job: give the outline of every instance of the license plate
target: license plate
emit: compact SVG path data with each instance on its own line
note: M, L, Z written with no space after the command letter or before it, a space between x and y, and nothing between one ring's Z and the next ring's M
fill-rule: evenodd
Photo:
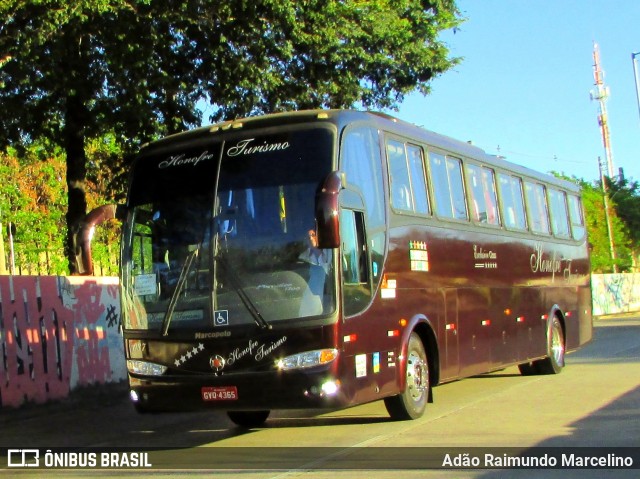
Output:
M238 394L236 386L223 386L221 387L202 387L201 393L203 401L214 401L237 400L238 398Z

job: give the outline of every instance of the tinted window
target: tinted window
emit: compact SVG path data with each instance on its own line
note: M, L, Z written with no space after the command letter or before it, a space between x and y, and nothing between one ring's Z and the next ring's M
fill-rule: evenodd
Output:
M471 208L472 216L475 221L485 224L499 225L500 221L497 208L497 201L493 169L492 169L471 164L466 165L467 174L467 178L472 200Z
M371 289L366 249L363 213L349 210L342 209L340 219L340 227L342 247L341 251L342 255L341 262L342 266L344 314L348 316L359 313L369 304L371 297Z
M385 222L383 184L382 179L382 169L377 132L369 128L356 128L348 131L343 140L341 169L346 173L347 182L360 190L364 198L367 210L368 227L373 228L380 226L384 226Z
M422 149L416 146L408 145L407 150L409 164L411 175L415 212L426 214L430 213L428 197L424 162L423 158Z
M462 175L461 161L455 158L447 157L437 153L429 152L429 158L431 173L431 179L435 193L436 211L439 216L464 220L468 219Z
M255 325L256 311L268 322L316 316L335 310L334 250L318 250L315 239L314 201L318 186L332 169L335 136L331 129L294 130L266 135L249 135L233 137L223 144L206 141L167 144L147 150L134 165L127 230L123 236L123 298L135 307L124 308L124 328L185 330L214 328L215 310L228 312L235 325Z
M377 130L367 127L359 127L348 130L343 137L341 156L341 170L345 172L349 189L355 189L361 193L365 203L366 213L366 230L368 250L370 262L370 274L375 287L382 277L381 273L386 242L385 235L387 230L386 225L386 211L383 181L383 165L380 152L379 137Z
M568 201L570 220L571 224L572 236L574 239L578 240L582 239L585 235L585 231L583 211L581 205L579 197L572 195L568 195Z
M411 191L411 185L404 144L396 141L387 141L387 151L389 167L391 199L391 203L394 208L407 211L413 211L413 199Z
M527 226L523 196L522 180L518 177L514 177L503 173L498 174L499 185L502 203L502 215L504 223L507 228L522 230L526 230Z
M419 147L405 144L394 140L388 140L387 145L390 179L391 201L393 207L398 210L425 214L429 214L429 209L422 151Z
M544 185L536 183L525 182L525 193L528 210L528 218L531 229L534 233L549 234L549 229L548 212Z
M564 192L550 187L548 191L549 195L549 204L551 216L551 225L553 234L562 237L569 237L569 224L567 214L567 207L566 196Z

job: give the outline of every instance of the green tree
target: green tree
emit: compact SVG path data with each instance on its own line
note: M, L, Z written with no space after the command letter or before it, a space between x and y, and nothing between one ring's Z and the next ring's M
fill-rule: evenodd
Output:
M143 142L199 124L201 119L197 104L203 100L211 103L211 120L276 111L314 107L396 107L410 91L428 92L430 80L456 63L438 37L442 30L456 27L460 21L454 0L256 0L252 1L182 0L10 0L0 3L0 104L0 148L24 146L43 137L65 151L68 206L66 248L72 274L75 270L73 240L87 209L86 186L88 172L87 147L91 142L111 134L123 156L131 152Z
M632 263L630 241L625 224L618 215L613 201L609 201L609 220L611 225L612 237L611 242L605 211L604 195L601 184L597 182L593 184L588 183L583 180L579 180L582 190L582 194L589 240L591 247L591 265L593 273L611 273L614 269L614 263L619 272L629 271ZM615 259L612 258L611 249L612 243L615 253Z
M6 226L11 222L17 231L13 237L14 254L17 273L64 274L68 272L68 266L63 249L66 227L65 221L66 201L63 179L65 175L65 160L61 153L49 145L34 143L18 157L14 150L0 154L0 221L5 227L4 234L5 264L9 264L8 238L6 234ZM99 164L106 162L105 158L115 154L113 142L108 139L91 142L86 150L89 161L87 181L87 201L90 209L114 198L110 183ZM117 274L117 245L119 237L119 225L113 224L98 229L93 257L97 268L104 274Z
M613 181L608 178L606 178L609 195L617 215L624 224L626 235L628 236L630 247L636 259L640 254L640 184L635 181L630 181L622 176Z
M64 212L66 207L66 199L61 183L64 173L64 162L61 156L47 157L45 162L40 158L48 148L36 143L24 152L20 161L12 154L0 154L0 209L2 213L2 222L5 226L11 223L16 226L13 238L14 254L17 271L31 274L62 273L67 271L65 257L61 248L65 230Z

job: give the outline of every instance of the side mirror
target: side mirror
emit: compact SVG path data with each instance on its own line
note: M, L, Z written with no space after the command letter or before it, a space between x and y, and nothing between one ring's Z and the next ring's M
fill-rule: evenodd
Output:
M344 173L338 171L334 171L327 176L322 184L316 192L315 205L315 217L317 229L318 248L322 249L332 249L340 247L339 212L339 194L341 190L345 188L346 180Z

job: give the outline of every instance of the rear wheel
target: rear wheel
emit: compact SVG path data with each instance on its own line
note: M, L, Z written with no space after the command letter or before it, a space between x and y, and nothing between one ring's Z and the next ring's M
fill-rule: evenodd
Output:
M550 325L548 339L548 346L549 356L542 360L536 362L540 374L559 374L564 366L565 342L562 325L558 317L554 316Z
M264 411L227 411L227 414L230 420L237 425L244 428L249 428L258 427L262 426L267 419L270 413L269 409Z
M526 363L520 364L518 366L521 375L525 376L529 376L538 374L538 372L534 362L530 362Z
M412 333L410 337L407 349L407 356L405 376L405 390L401 394L384 399L385 406L392 419L399 420L417 419L423 414L428 401L430 384L429 369L426 352L423 344L420 338L416 333Z
M519 369L522 375L547 374L557 374L561 372L564 366L565 346L565 340L561 322L557 316L554 316L549 326L547 341L548 357L543 359L519 365Z

